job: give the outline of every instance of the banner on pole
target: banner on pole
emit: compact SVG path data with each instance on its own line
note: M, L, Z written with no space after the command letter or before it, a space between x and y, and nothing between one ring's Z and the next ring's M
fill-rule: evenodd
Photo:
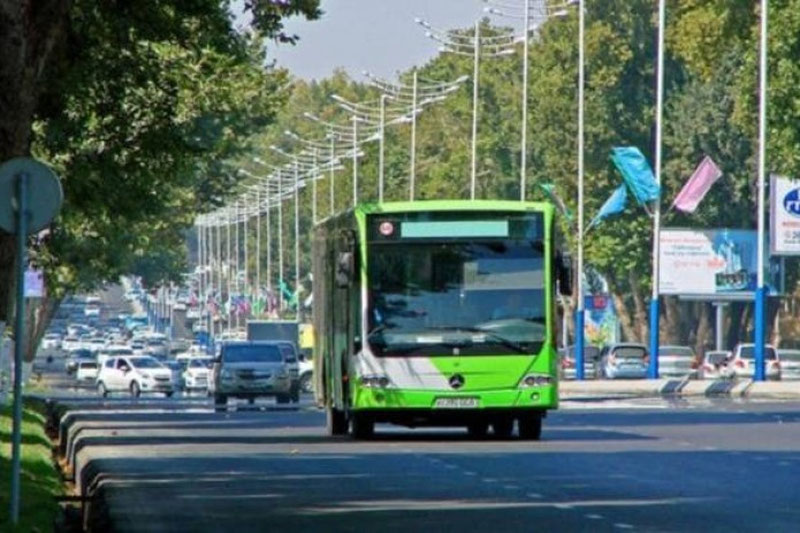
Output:
M800 255L800 182L781 176L772 175L770 182L770 251L772 255L791 256Z
M667 228L660 231L660 256L659 293L687 297L740 300L752 299L757 282L757 235L755 230L725 229L679 229ZM767 263L765 275L769 295L778 295L781 291L781 266L779 258L773 258Z

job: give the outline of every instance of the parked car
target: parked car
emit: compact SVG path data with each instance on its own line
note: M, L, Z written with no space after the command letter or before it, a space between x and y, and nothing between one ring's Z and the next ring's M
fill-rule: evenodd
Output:
M92 360L82 360L77 363L77 368L75 372L76 380L80 382L87 382L92 383L96 380L98 373L98 365L96 361Z
M730 364L730 360L732 355L730 351L708 351L705 354L699 370L699 379L729 379L734 376L734 372Z
M210 358L204 358L196 357L187 360L185 366L183 373L183 377L184 385L186 390L206 390L208 385L210 370L213 360Z
M299 363L297 351L294 343L290 342L278 342L280 349L289 372L291 384L290 400L295 403L299 402L300 387L299 372Z
M81 347L81 341L77 336L69 335L62 340L61 345L62 350L69 352L77 349Z
M228 397L245 398L252 402L258 397L275 396L277 403L288 403L290 399L291 383L288 364L286 363L278 345L274 342L254 341L229 341L221 344L219 352L214 360L209 381L209 392L214 397L215 405L219 406L226 405Z
M96 362L94 354L89 349L79 349L69 351L65 363L65 372L70 375L76 372L78 365L81 361L87 361Z
M781 370L781 380L795 380L800 379L800 350L796 349L778 349L777 352L780 362Z
M174 390L171 371L152 357L146 356L130 356L128 357L113 357L106 359L99 371L96 382L96 386L99 394L104 397L113 392L129 392L131 396L138 397L143 393L156 392L162 392L168 397L172 396Z
M165 339L157 338L148 338L145 342L145 354L155 357L160 358L166 358L169 353L169 349L167 343Z
M609 379L642 379L646 377L649 362L647 349L643 344L629 343L618 343L606 346L602 351L600 357L600 376Z
M57 350L61 348L62 338L58 333L48 333L44 335L41 344L41 349Z
M84 309L84 316L88 318L95 318L100 316L100 309L99 305L87 305Z
M664 377L697 377L698 361L693 349L688 346L684 346L664 345L659 347L658 362L659 374Z
M736 377L751 378L754 376L755 368L754 362L755 354L755 348L754 344L748 343L741 343L735 347L730 363ZM770 345L766 345L764 354L765 360L765 375L766 379L775 380L781 379L781 364L777 353L774 347Z
M182 364L174 360L169 360L165 361L160 361L164 366L168 368L171 372L172 381L174 390L179 391L184 389L184 380L183 376L184 368Z
M313 368L313 359L312 354L305 351L306 350L301 350L298 358L300 390L305 393L314 393Z
M559 354L561 373L562 379L575 379L576 375L575 358L575 346L571 345L565 349L563 348L559 350ZM597 365L600 355L600 348L593 345L585 345L583 350L584 354L584 376L587 378L597 378Z

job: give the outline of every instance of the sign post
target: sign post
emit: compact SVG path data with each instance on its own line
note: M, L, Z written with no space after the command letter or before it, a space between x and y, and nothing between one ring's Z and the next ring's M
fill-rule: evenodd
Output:
M37 232L46 227L59 211L63 200L63 192L60 184L54 173L44 164L28 158L15 158L0 165L0 228L16 235L17 252L16 269L16 297L14 342L12 449L10 511L11 525L16 525L19 520L20 495L22 397L21 393L22 371L22 360L25 347L24 321L25 315L25 275L27 259L26 239L29 234Z

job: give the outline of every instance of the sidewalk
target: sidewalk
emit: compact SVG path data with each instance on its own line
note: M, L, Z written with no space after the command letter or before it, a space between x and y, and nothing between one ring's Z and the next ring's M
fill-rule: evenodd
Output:
M584 381L564 380L560 381L560 396L565 399L571 399L585 397L612 397L617 396L638 397L673 396L694 397L698 396L713 397L733 397L744 398L800 400L800 381L782 381L754 382L750 380L724 380L712 381L672 378L653 380L588 380Z

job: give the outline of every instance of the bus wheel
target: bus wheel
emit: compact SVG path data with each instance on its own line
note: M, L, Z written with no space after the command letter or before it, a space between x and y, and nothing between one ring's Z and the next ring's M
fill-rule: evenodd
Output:
M521 416L518 420L520 438L528 440L540 440L542 427L542 414L537 412Z
M352 420L352 436L357 439L368 439L372 437L374 433L374 420L368 415L361 413L353 413Z
M326 424L327 434L330 436L338 436L347 434L348 426L346 418L343 412L329 406L326 410Z
M496 419L492 423L492 427L495 438L503 439L507 439L511 437L513 430L513 425L514 419L507 417L501 417Z
M486 438L488 430L488 422L481 421L479 422L474 422L470 423L467 427L468 433L471 438L477 439L481 439Z

